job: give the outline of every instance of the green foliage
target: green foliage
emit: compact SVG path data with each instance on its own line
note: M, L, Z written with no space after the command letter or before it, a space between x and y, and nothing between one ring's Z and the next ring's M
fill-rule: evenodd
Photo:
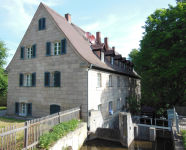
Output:
M62 147L62 150L72 150L72 147L70 146L65 146L67 147Z
M0 97L4 97L5 96L7 92L8 82L8 76L7 74L3 68L3 67L6 63L6 59L8 56L8 49L5 44L4 41L3 42L0 38Z
M52 128L52 132L48 132L44 134L41 137L40 135L39 142L40 148L44 148L48 149L52 143L58 140L63 136L67 135L69 133L67 132L73 131L75 130L80 122L77 120L74 119L68 122L63 122L57 125Z
M179 1L180 3L185 2L186 2L186 0L176 0L177 4Z
M186 150L186 130L181 130L181 133L183 137L184 147Z
M162 110L169 108L173 108L173 106L180 106L186 105L186 18L185 20L186 12L186 3L179 3L174 7L170 5L168 9L158 9L152 14L147 18L146 23L143 27L145 30L144 35L140 43L139 52L133 50L129 55L131 59L134 63L134 68L138 73L141 77L141 83L142 87L141 91L142 93L141 105L153 107L157 110L160 110L159 113L165 113ZM167 103L170 106L166 107Z
M8 108L5 106L0 106L0 110L6 110Z
M132 115L138 114L140 110L140 102L136 100L137 99L133 96L129 97L127 97L127 103L129 106L128 110L129 110Z

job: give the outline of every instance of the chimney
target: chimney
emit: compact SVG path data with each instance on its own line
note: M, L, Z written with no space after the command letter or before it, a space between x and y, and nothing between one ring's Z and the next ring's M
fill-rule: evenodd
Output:
M96 41L99 43L97 44L101 44L101 32L96 32Z
M111 48L114 50L115 53L115 46Z
M107 51L108 49L108 37L106 37L105 39L104 37L104 41L105 45Z
M68 12L66 15L65 13L65 17L70 24L71 22L71 16Z

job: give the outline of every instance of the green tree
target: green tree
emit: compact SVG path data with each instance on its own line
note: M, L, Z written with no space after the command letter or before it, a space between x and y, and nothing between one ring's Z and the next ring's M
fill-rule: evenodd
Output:
M131 59L135 64L134 68L138 73L141 77L142 89L142 96L141 103L142 105L151 106L158 110L163 109L171 108L176 105L186 105L186 17L186 3L179 3L174 7L170 5L168 9L158 9L152 14L147 18L146 23L143 27L145 30L144 35L140 43L140 47L139 52L135 53L134 49L129 55Z
M186 0L176 0L177 4L179 1L180 3L185 2L186 2Z
M6 63L6 59L8 56L8 49L5 44L4 41L3 42L0 38L0 97L5 96L7 92L8 82L8 76L6 72L3 67L4 67L4 66Z

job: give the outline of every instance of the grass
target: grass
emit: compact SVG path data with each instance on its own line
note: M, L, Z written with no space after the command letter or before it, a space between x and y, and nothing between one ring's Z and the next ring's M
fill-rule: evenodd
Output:
M19 120L10 118L0 117L0 134L1 132L1 128L10 127L11 125L11 128L14 124L14 129L16 124L16 128L18 128L24 126L24 124L25 120ZM18 150L23 148L23 140L24 130L23 130L16 132L16 149L18 149ZM5 131L4 129L5 133L7 130ZM0 144L1 146L1 142Z
M24 126L24 124L25 120L21 120L15 119L10 118L0 117L0 128L3 128L11 126L16 125L17 128Z
M39 140L39 144L40 148L43 148L48 149L51 145L64 136L68 134L68 132L73 131L77 128L79 123L81 122L77 121L79 120L73 119L72 120L67 122L63 122L57 125L52 128L51 132L48 132L44 134L41 136L40 136Z
M8 108L5 106L0 106L0 110L6 110Z
M181 133L183 137L184 146L185 150L186 150L186 130L182 130Z

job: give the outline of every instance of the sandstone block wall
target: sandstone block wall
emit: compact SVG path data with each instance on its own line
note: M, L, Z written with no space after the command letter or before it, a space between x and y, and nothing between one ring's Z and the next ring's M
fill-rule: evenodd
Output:
M15 102L19 102L19 113L21 110L21 103L32 103L32 117L39 117L51 114L50 113L50 105L53 104L59 105L61 107L61 111L72 108L82 106L82 115L84 120L86 120L87 110L87 72L85 68L80 68L80 63L84 63L81 58L77 55L68 40L66 44L66 54L62 55L46 56L46 42L52 42L57 40L61 40L67 37L61 32L58 28L54 22L48 14L44 8L39 8L34 17L34 20L31 24L26 34L16 52L13 62L9 68L10 70L8 74L9 78L8 85L8 104L7 115L15 115ZM61 87L44 87L44 72L47 71L51 73L55 71L61 71ZM36 72L36 87L19 87L19 74L34 73L32 72ZM37 44L36 54L36 58L26 59L26 47L25 49L25 59L20 61L20 46L27 47L29 45L33 45ZM46 29L38 31L38 20L43 17L46 18ZM52 55L52 48L51 53Z

